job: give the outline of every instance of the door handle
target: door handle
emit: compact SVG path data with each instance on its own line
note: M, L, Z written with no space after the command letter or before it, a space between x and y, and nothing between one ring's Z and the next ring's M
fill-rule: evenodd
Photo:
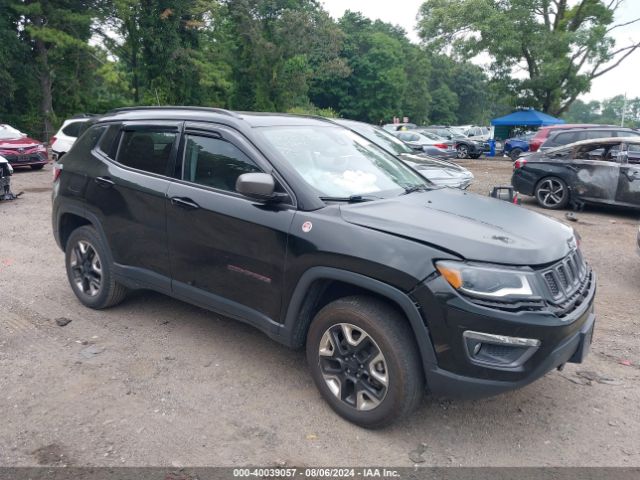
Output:
M172 197L170 200L172 205L187 209L192 210L200 208L200 207L197 203L192 200L188 198L176 197Z
M104 188L110 188L114 186L115 182L109 177L96 177L95 179L95 183Z

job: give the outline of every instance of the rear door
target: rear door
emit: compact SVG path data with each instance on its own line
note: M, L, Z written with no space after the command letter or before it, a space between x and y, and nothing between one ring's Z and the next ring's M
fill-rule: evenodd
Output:
M628 143L626 153L621 157L622 161L620 169L620 174L616 199L618 203L638 207L640 207L640 141L637 143Z
M87 206L92 213L99 217L117 268L125 269L128 277L139 280L163 291L170 290L170 271L168 259L166 228L166 194L170 184L182 122L155 121L151 122L131 122L111 126L101 140L99 148L93 150L100 161L90 173L87 185Z
M180 178L169 187L166 204L168 240L172 273L172 287L175 294L193 302L231 316L247 320L263 330L272 327L272 320L279 319L288 233L296 208L288 204L268 205L258 203L237 193L235 187L238 176L244 173L273 171L270 164L241 134L230 128L211 124L187 123L180 150Z
M615 202L620 173L620 163L619 159L621 148L621 143L597 143L581 146L575 149L573 159L568 163L575 172L575 183L571 186L573 193L584 200L598 202L611 203Z

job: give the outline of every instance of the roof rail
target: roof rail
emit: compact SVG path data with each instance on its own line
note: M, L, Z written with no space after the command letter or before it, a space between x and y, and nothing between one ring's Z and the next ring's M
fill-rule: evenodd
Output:
M107 114L117 113L130 111L143 110L183 110L204 111L213 112L235 117L239 117L239 115L232 111L224 109L212 107L192 106L135 106L131 107L122 107L113 109L107 112Z

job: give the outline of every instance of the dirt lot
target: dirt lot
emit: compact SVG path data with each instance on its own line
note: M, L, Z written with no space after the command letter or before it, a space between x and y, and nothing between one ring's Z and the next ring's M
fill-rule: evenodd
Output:
M81 307L67 285L62 255L52 239L50 220L51 166L39 172L17 172L13 178L14 190L26 192L19 201L0 203L0 367L0 464L4 466L29 465L262 465L408 466L424 458L422 465L508 466L567 465L640 466L640 318L637 311L640 288L640 259L633 248L639 213L592 209L577 214L579 222L572 224L582 236L584 253L599 275L598 321L591 355L584 365L570 365L521 390L490 399L464 402L426 398L414 417L383 431L365 431L342 420L322 401L307 372L303 352L288 350L247 326L154 293L138 292L117 308L98 312ZM477 175L472 190L486 195L491 185L508 182L511 168L508 161L480 160L462 162ZM72 321L62 328L55 320L63 317ZM564 212L550 214L564 222ZM536 209L529 200L524 207Z

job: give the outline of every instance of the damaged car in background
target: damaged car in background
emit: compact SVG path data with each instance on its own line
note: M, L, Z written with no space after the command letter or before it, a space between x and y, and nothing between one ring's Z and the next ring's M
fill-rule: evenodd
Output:
M550 209L561 209L571 205L578 208L586 203L596 203L636 208L640 208L640 137L611 137L577 142L570 145L532 154L518 159L514 163L512 182L514 188L521 194L534 196L540 206Z
M452 162L430 156L423 152L417 152L383 128L357 121L340 119L334 119L332 121L350 130L397 157L405 163L419 172L422 176L436 185L465 189L472 183L474 176L469 170Z
M18 197L12 193L10 187L10 178L13 173L13 169L9 163L4 157L0 156L0 200L12 200Z
M48 156L46 148L43 143L29 137L20 131L6 124L0 124L0 153L13 167L20 166L28 166L35 170L41 170L48 162Z

